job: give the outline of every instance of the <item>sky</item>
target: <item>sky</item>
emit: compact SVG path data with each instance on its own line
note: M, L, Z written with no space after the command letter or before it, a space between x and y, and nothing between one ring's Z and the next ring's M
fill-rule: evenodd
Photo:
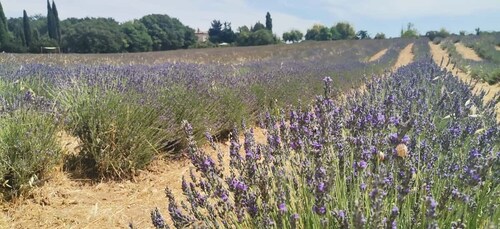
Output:
M427 31L445 28L450 32L457 33L462 30L471 33L478 27L483 31L500 31L500 0L350 0L204 0L183 0L179 1L167 0L56 0L56 4L61 20L70 17L111 17L120 22L137 19L149 14L165 14L177 18L184 24L194 29L205 31L209 29L211 21L215 19L230 22L234 30L243 25L251 26L258 21L265 24L265 14L270 11L273 22L273 32L280 36L284 32L293 29L298 29L304 33L315 24L322 24L328 26L347 21L353 25L356 31L365 29L372 36L380 32L385 33L387 37L396 37L400 35L401 28L411 22L422 35ZM23 10L27 11L28 15L40 14L47 15L46 0L0 0L7 17L22 17Z

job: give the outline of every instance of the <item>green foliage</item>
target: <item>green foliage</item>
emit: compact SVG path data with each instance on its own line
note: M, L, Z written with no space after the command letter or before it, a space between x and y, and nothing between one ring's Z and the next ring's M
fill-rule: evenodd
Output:
M239 31L236 35L236 41L237 45L242 46L251 46L262 45L275 44L279 42L279 38L275 37L270 30L266 29L262 23L258 22L250 29L246 26L239 27L238 30Z
M48 34L49 38L56 40L57 40L57 37L56 32L57 34L56 19L54 13L50 4L49 0L47 0L47 24Z
M445 28L441 28L440 31L429 31L424 35L427 37L432 41L437 37L441 38L445 38L449 36L450 36L450 34Z
M251 29L252 32L256 32L260 30L266 29L265 25L261 24L263 23L257 22Z
M301 32L298 30L291 30L291 31L283 33L283 35L282 37L285 42L292 42L294 43L299 41L302 40L303 36L302 32Z
M272 32L273 25L272 24L272 20L271 16L269 12L267 12L266 17L266 21L265 25L266 29Z
M354 39L356 38L356 34L353 26L347 22L340 22L335 25L335 27L336 29L340 35L340 39L344 40L349 39Z
M334 40L339 40L356 39L356 33L353 28L349 23L345 22L341 22L330 28L323 25L319 24L314 25L311 29L308 29L304 39L308 40L315 40L319 41Z
M151 38L148 33L147 28L143 24L136 20L130 21L121 25L121 31L125 36L125 42L126 40L125 49L129 52L144 52L151 51L152 49L153 42Z
M412 23L408 23L407 25L407 29L405 30L401 29L401 37L404 38L417 38L419 35L418 31L414 28L414 24Z
M121 52L125 45L125 37L121 30L120 25L114 19L108 18L87 18L83 19L79 19L74 23L65 28L65 37L63 45L63 49L68 52L85 53L110 53Z
M124 94L111 90L105 92L97 88L76 86L72 89L61 93L60 100L67 111L69 121L69 131L81 140L81 153L70 160L72 163L68 165L69 169L78 172L82 175L94 178L129 178L138 169L143 169L154 157L167 136L162 130L158 111L151 106L144 106L132 93Z
M386 35L383 33L377 33L374 38L375 39L386 39Z
M225 21L223 25L219 20L213 20L211 27L208 32L209 36L209 41L216 44L223 43L232 43L236 41L236 35L232 29L231 27L231 23L226 22Z
M28 47L32 45L32 30L30 25L29 18L27 15L26 11L24 9L23 14L23 30L25 37L25 42Z
M259 30L250 34L249 38L249 42L247 45L255 46L258 45L263 45L274 44L276 41L273 35L270 30L264 29L260 29L262 30Z
M213 20L211 24L211 28L208 30L209 38L210 42L215 43L221 43L222 29L222 22L221 24L220 20Z
M52 2L52 6L51 10L54 18L53 19L53 31L54 35L53 39L58 41L59 44L61 41L61 37L60 20L58 14L57 8L55 4L54 0Z
M361 30L356 34L357 38L358 39L371 39L371 38L366 30Z
M319 24L315 24L311 29L308 29L306 34L305 37L306 40L311 40L322 41L331 40L333 36L329 28L325 26Z
M332 26L330 29L330 31L332 35L332 40L341 40L341 35L338 31L335 26Z
M8 40L9 39L9 35L7 25L7 20L4 13L2 6L0 2L0 48L4 49L3 48L3 47Z
M0 118L0 180L3 184L0 189L5 198L9 199L24 194L42 181L46 179L50 171L60 162L61 156L61 152L56 138L57 128L51 115L31 110L26 110L18 110Z
M37 95L44 93L39 93L39 83L32 81L18 81L14 82L0 81L0 99L3 100L2 105L2 112L0 112L0 181L2 185L0 187L0 192L5 199L11 199L24 194L34 187L46 180L55 166L60 165L62 161L60 147L56 139L59 126L53 114L47 110L40 109L36 104L40 101ZM19 102L19 97L24 98Z
M189 27L184 25L176 18L172 18L167 15L153 14L142 17L139 21L144 24L148 31L149 36L150 35L153 42L153 51L168 50L172 50L176 49L187 48L196 43L197 39L193 29Z

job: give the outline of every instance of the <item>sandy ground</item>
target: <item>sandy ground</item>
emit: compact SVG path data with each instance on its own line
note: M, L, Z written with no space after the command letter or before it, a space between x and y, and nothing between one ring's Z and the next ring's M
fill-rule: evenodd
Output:
M491 85L484 83L478 82L473 90L476 94L483 90L490 92L485 96L485 101L489 101L493 98L496 93L500 92L500 88L499 84ZM429 41L429 44L431 49L431 53L435 62L439 65L443 57L444 59L443 64L448 63L449 59L448 53L444 50L438 45L436 45ZM458 76L461 80L465 82L469 82L472 78L466 73L457 68L456 67L453 71L454 74ZM500 124L500 104L497 104L496 109L497 114L496 119ZM450 64L447 68L450 72L452 69L454 64Z
M369 62L377 61L379 59L388 51L387 47L386 49L384 49L378 52L369 58Z
M403 49L402 49L394 66L393 65L393 70L399 69L398 68L409 64L413 61L414 57L414 55L412 49L414 44L412 43L411 43L408 45Z
M472 48L467 47L461 43L455 43L455 46L457 51L463 58L475 61L482 61L482 58L479 56L477 54Z
M150 211L158 206L164 215L168 214L166 207L167 203L164 192L165 187L171 188L176 196L181 196L181 177L189 174L189 169L192 167L187 159L171 161L157 160L147 169L139 172L133 181L109 182L94 184L87 180L72 179L69 174L63 172L61 168L56 169L48 182L33 191L30 197L11 203L1 203L2 213L0 217L0 228L125 228L132 222L136 228L152 228L150 217ZM78 152L78 140L64 133L58 135L65 152L71 154ZM413 59L412 49L413 43L402 50L393 69L410 63ZM255 138L258 143L266 143L265 130L255 128ZM229 144L225 143L218 143L218 147L228 154ZM215 152L206 146L202 148L215 157Z

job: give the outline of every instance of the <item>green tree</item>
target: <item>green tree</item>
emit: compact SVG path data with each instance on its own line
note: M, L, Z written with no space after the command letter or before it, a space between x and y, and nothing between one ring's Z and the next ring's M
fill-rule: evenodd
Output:
M27 10L23 10L23 26L26 46L30 47L32 44L32 30L30 24L29 18L26 11Z
M342 38L341 39L341 34L340 34L335 26L333 26L330 28L330 32L332 35L332 40L341 40Z
M312 40L323 41L330 40L334 37L333 36L330 29L327 27L320 24L316 24L310 29L308 29L306 34L305 37L306 40Z
M356 38L356 34L354 29L352 25L346 22L340 22L335 25L335 27L336 29L340 35L340 39L344 39L342 40L349 39L354 39Z
M52 2L52 6L51 10L53 15L53 24L54 28L53 29L54 37L53 39L57 40L60 44L61 40L61 35L60 24L60 20L58 15L58 11L56 6L54 0Z
M220 39L221 39L221 42L230 43L231 43L235 42L236 38L236 36L234 32L231 27L231 23L225 22L224 23L224 28L222 31Z
M180 49L189 47L197 42L194 29L184 25L176 18L172 18L167 15L153 14L142 17L139 21L147 28L148 32L152 39L153 43L153 50L157 51L160 50L169 50Z
M209 41L213 43L217 44L222 42L222 26L223 26L220 20L213 20L211 24L211 27L208 32L209 36Z
M404 38L417 38L419 36L418 31L414 28L414 24L412 23L408 23L407 25L407 29L405 30L402 29L401 32L401 37Z
M249 44L250 34L252 33L248 27L247 26L243 26L238 28L238 33L236 33L236 41L237 45L242 46L248 45Z
M47 0L47 26L49 38L52 39L57 40L56 33L57 32L56 30L55 17L50 3L49 0Z
M121 30L125 36L126 41L125 46L126 51L131 52L146 52L152 50L153 42L150 36L149 36L147 28L143 24L136 20L132 21L126 22L121 25Z
M272 27L273 27L272 23L272 19L270 14L268 11L266 15L266 20L265 25L266 29L267 29L272 32Z
M297 30L291 30L291 31L283 33L282 39L287 42L292 42L294 43L299 41L302 40L303 36L302 32L301 32Z
M251 33L249 38L250 44L248 44L254 46L259 45L266 45L275 43L275 40L272 33L269 30L265 29L261 29L257 31L252 33Z
M124 51L126 37L121 31L120 24L111 18L83 18L85 19L80 19L75 23L68 23L68 27L66 28L65 37L63 44L63 49L69 52L82 53L114 53Z
M7 20L4 13L3 8L0 1L0 47L3 47L9 39L9 36L7 24Z
M365 30L361 30L356 34L357 38L358 39L371 39L367 31Z
M267 29L266 28L262 23L258 22L251 28L252 33L253 32L255 32L263 29Z
M377 33L374 38L375 39L386 39L386 35L383 33Z

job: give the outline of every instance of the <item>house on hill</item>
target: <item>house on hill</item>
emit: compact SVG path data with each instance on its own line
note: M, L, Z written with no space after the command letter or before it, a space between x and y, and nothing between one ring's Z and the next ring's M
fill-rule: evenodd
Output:
M198 42L205 42L207 41L209 37L208 32L204 32L200 31L199 27L195 33L196 37L198 38Z

